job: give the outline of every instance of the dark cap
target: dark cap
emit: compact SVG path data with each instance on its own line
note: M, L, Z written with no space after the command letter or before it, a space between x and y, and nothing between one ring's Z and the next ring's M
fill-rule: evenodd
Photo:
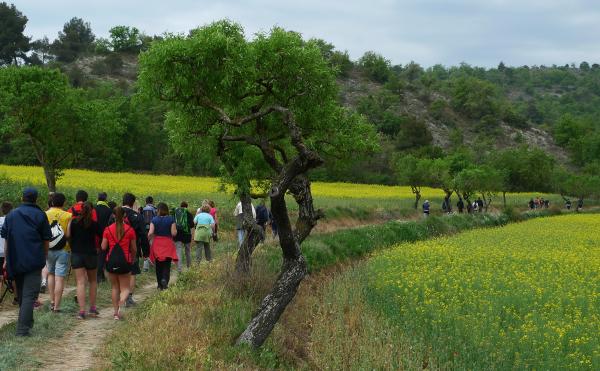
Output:
M30 200L34 202L36 201L38 196L38 190L32 187L28 187L24 189L23 194L23 199L25 199Z

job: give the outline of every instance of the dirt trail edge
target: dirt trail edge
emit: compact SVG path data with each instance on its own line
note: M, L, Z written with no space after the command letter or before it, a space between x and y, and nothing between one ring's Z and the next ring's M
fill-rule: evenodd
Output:
M95 350L104 342L107 335L111 333L116 326L118 322L113 319L112 311L112 307L106 307L100 309L101 316L97 318L90 318L79 322L76 326L61 337L48 342L38 360L40 362L38 368L45 370L87 370L93 366ZM135 297L137 302L141 303L148 297L156 292L156 283L151 283L136 291ZM172 276L170 285L175 282L176 277ZM125 320L127 320L127 311L125 311ZM63 351L66 349L70 350L67 352Z
M14 306L13 308L9 308L5 310L0 311L0 328L17 320L19 311L18 306ZM67 298L67 295L75 291L75 286L71 287L64 288L63 295L63 299ZM43 304L50 299L49 294L45 293L39 295L39 299ZM4 300L12 301L12 295L7 295Z

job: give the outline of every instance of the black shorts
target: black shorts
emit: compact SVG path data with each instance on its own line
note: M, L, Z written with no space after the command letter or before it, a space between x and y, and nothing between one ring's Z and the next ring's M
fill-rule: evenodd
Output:
M3 273L3 267L5 259L5 257L0 257L0 275ZM2 278L0 276L0 278L0 282Z
M141 271L138 257L136 257L135 261L132 263L131 268L131 274L133 275L137 275L141 274Z
M71 265L73 269L85 268L86 270L90 270L97 269L98 259L97 255L89 255L85 254L71 253Z

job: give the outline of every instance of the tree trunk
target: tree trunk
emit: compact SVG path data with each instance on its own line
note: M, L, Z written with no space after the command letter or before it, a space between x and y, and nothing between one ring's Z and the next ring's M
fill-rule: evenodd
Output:
M56 171L48 166L44 164L42 164L46 181L49 193L50 192L56 192Z
M283 255L283 262L281 271L272 290L263 300L257 312L245 330L237 340L237 344L247 344L255 348L260 347L271 332L287 306L294 297L301 282L307 272L307 266L299 246L309 234L322 214L320 210L315 211L313 207L313 201L308 178L303 174L296 177L289 188L299 206L299 217L294 231L289 217L284 193L274 189L271 194L271 211L279 229L279 240Z
M255 348L260 347L268 337L281 315L296 293L299 285L307 272L306 262L302 255L299 255L293 259L284 258L282 270L271 292L264 298L258 311L245 330L240 336L237 341L238 344L247 344Z
M242 225L245 232L243 241L239 246L238 254L236 260L236 273L244 277L249 276L251 265L251 256L258 242L258 227L254 218L253 217L251 198L248 193L242 193L240 196L240 201L242 204L242 216L243 220Z
M506 191L503 191L503 206L505 209L507 205L506 202Z
M416 187L412 187L412 191L415 195L415 199L414 208L416 211L418 208L418 204L421 197L420 190Z

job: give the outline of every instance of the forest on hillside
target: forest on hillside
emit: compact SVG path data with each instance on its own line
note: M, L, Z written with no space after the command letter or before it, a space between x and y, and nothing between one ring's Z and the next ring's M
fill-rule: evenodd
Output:
M313 177L322 180L394 184L399 182L398 165L408 158L430 161L446 159L462 169L470 165L497 168L497 158L521 150L534 160L520 165L536 179L547 179L536 175L539 170L548 172L547 162L564 166L565 170L598 175L600 165L600 64L587 62L561 66L507 66L500 62L497 68L483 68L465 64L449 67L438 65L425 68L414 62L403 65L394 65L382 55L369 51L356 61L351 60L348 53L323 40L306 40L316 45L337 75L340 102L364 116L378 132L379 147L374 155L360 159L346 159L313 171ZM24 33L28 18L13 5L0 3L0 22L9 26L0 30L0 62L5 66L38 66L48 69L58 69L68 80L73 109L55 116L57 121L83 123L85 131L64 134L73 136L68 156L61 160L60 168L74 167L108 171L132 171L220 176L221 164L208 143L205 149L174 150L171 139L172 135L166 122L166 105L159 100L144 99L137 95L137 57L168 35L147 35L132 26L117 25L109 29L109 38L97 37L89 22L76 17L67 21L52 41L47 37L34 41ZM0 157L5 164L39 164L38 157L28 138L8 124L8 113L4 111L2 120ZM548 190L548 183L535 182L523 187L541 191Z

